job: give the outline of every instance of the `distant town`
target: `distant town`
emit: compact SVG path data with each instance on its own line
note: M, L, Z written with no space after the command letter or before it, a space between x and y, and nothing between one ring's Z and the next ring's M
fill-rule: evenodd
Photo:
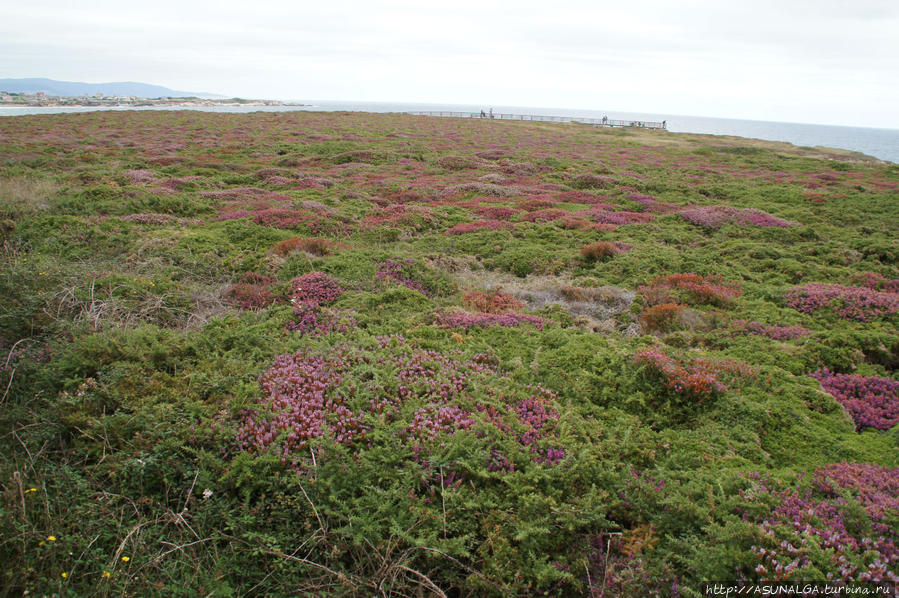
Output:
M0 105L38 107L73 106L127 106L131 107L144 106L208 106L231 105L270 106L304 106L299 103L289 103L273 100L265 100L236 98L218 99L208 99L196 97L164 97L149 98L133 96L95 94L75 96L60 96L50 95L44 92L28 93L21 93L0 91Z

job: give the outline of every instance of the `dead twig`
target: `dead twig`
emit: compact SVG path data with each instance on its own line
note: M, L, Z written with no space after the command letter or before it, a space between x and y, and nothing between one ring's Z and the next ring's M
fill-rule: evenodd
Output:
M353 575L342 573L308 559L285 553L278 551L264 549L259 551L261 553L287 560L304 564L332 575L345 584L350 585L354 591L362 587L373 587L371 583L367 583ZM258 547L246 541L231 535L222 534L222 536L247 546L258 549Z
M29 339L31 337L27 337L18 340L12 346L9 351L4 365L4 369L8 369L13 354L17 346L21 343ZM0 405L3 404L10 390L17 368L12 368L10 375L10 378L2 397L0 397Z
M433 553L438 554L455 563L470 573L476 576L502 593L502 588L479 571L463 563L454 557L438 549L421 546L408 548L404 553L405 554L420 550Z
M396 565L396 568L414 575L421 579L423 581L417 583L431 590L439 596L443 598L447 598L447 596L431 579L424 574L418 571L402 565Z
M326 528L314 504L311 500L304 487L301 483L298 482L302 492L307 501L310 505L317 520L321 531L323 535L327 534Z

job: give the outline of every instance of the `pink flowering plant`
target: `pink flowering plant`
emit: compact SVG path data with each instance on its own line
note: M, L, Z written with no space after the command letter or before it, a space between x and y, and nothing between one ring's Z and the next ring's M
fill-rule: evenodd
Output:
M655 197L648 195L636 193L626 195L627 199L636 203L642 207L644 211L659 214L665 214L675 212L680 209L679 205L658 201Z
M396 259L390 259L377 263L376 280L382 284L396 284L420 292L429 297L446 294L452 289L452 282L445 276L435 272L417 260L410 258L400 260Z
M315 306L332 303L342 294L342 290L335 277L323 272L312 271L292 280L292 303L307 303Z
M859 430L870 428L881 430L887 430L899 424L899 381L890 378L834 373L825 368L809 375L820 382L823 389L834 397L849 413Z
M458 235L480 231L492 231L511 230L514 225L506 221L491 219L480 220L457 224L447 230L445 234L450 235Z
M468 307L483 313L489 313L496 314L510 312L523 308L525 303L516 299L512 295L496 290L492 291L471 291L463 295L463 303Z
M566 455L565 449L557 446L547 445L544 439L554 437L553 432L559 420L559 414L554 406L558 399L558 395L550 390L539 387L534 387L532 396L516 403L514 410L524 430L518 437L520 444L530 449L534 463L550 466L555 466L564 460Z
M638 291L650 305L668 303L706 304L723 307L732 306L736 300L742 295L742 289L740 283L726 281L721 277L716 275L704 276L693 273L677 273L657 277L649 284L638 287Z
M851 277L850 282L855 285L865 287L871 289L888 293L899 293L899 278L890 279L878 273L872 272L864 272Z
M812 283L789 290L783 297L786 305L804 313L812 313L821 311L832 312L842 319L866 322L879 318L889 317L899 312L899 292L881 291L865 286L844 286L836 284Z
M248 272L243 275L237 283L231 285L225 292L224 296L227 301L238 306L242 309L249 310L260 310L268 307L281 299L272 289L275 279L272 277L254 272Z
M776 217L762 210L752 208L742 209L729 206L709 206L689 207L681 209L680 213L684 220L697 226L711 230L716 230L727 224L734 224L740 226L771 227L784 228L798 226L799 223Z
M633 356L634 363L653 379L661 381L666 390L678 397L678 402L687 405L699 405L712 402L730 389L739 389L739 384L752 379L756 371L746 363L735 360L711 360L699 358L688 361L678 360L657 349L639 349Z
M314 271L295 278L291 283L293 291L291 301L294 307L294 319L288 322L287 329L305 335L319 336L336 332L345 333L356 327L356 321L350 314L337 310L327 308L326 305L334 302L341 294L342 290L337 281L329 274Z
M233 445L236 452L276 454L284 465L301 472L326 460L330 446L342 445L359 454L372 446L366 442L374 429L387 427L411 460L425 465L450 437L477 428L485 445L483 466L489 471L513 472L515 455L507 456L490 447L496 437L513 432L518 445L534 465L553 467L565 459L566 450L558 445L558 395L541 387L515 387L483 354L470 357L420 349L411 345L401 336L376 338L377 346L367 349L341 344L322 354L304 351L279 356L259 378L260 398L257 405L241 411ZM503 400L490 406L473 399L473 392L496 385L527 397L510 403ZM373 366L388 373L384 376L367 377Z
M843 462L820 467L815 471L810 484L782 487L761 477L752 493L759 498L765 497L773 502L774 508L756 520L759 527L758 542L750 548L757 562L753 569L745 572L748 578L764 582L774 582L818 579L837 584L846 582L893 585L899 583L899 548L894 541L899 535L896 514L899 509L899 468L884 467L875 464Z

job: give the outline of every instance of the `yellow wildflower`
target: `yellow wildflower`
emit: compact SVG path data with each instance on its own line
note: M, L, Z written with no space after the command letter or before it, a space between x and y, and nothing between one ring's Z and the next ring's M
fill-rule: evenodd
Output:
M62 578L65 579L67 578L67 574L66 572L62 572L61 575Z
M102 573L104 577L108 579L111 577L111 573L109 571L105 570L103 570Z
M56 537L52 535L47 537L47 540L52 542L55 541L56 541Z
M127 562L130 561L130 557L126 556L122 556L121 559L123 562Z

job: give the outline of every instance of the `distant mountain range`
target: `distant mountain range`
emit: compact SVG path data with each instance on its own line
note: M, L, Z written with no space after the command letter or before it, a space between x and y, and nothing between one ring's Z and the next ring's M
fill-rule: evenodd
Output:
M226 96L202 92L179 91L160 86L136 82L89 83L61 81L44 78L34 78L12 79L0 79L0 90L12 93L32 93L43 92L51 96L76 96L102 94L106 96L134 96L144 98L175 97L194 97L210 99L222 99Z

